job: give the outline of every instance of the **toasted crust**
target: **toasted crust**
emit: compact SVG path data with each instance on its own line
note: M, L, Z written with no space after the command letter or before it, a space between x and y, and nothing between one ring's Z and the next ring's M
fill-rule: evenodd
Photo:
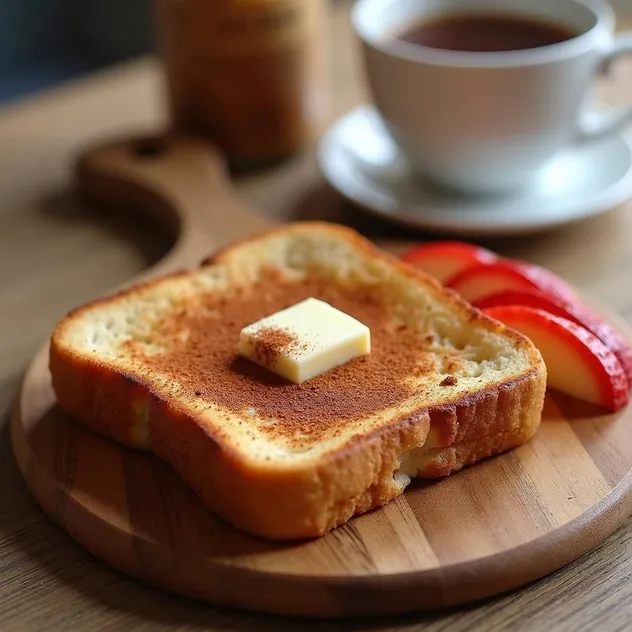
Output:
M271 237L312 230L352 243L352 247L376 260L386 262L396 273L415 280L475 326L506 337L508 345L520 346L529 359L520 372L503 376L493 384L394 416L386 425L350 438L310 463L289 467L252 461L225 438L219 419L211 423L188 400L171 396L145 381L132 367L128 372L77 345L68 334L79 320L148 289L162 287L163 279L152 281L82 307L64 318L52 336L50 363L53 385L60 406L94 431L130 447L150 450L168 462L209 507L239 528L273 540L319 536L359 514L383 505L401 494L410 480L401 469L403 455L415 451L417 477L443 477L479 460L520 445L529 439L539 427L547 374L540 354L525 337L486 317L457 296L411 266L378 249L351 230L334 225L316 222L274 228L227 247L203 262L202 267L225 265L236 255ZM182 273L169 278L185 280L190 273Z

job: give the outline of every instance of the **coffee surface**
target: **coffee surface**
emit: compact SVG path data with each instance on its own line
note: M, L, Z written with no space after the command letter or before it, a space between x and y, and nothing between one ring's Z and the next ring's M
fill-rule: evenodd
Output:
M571 39L579 34L563 25L509 14L458 13L445 15L410 25L398 34L397 38L407 42L433 48L457 51L488 52L511 51L535 48L559 43Z

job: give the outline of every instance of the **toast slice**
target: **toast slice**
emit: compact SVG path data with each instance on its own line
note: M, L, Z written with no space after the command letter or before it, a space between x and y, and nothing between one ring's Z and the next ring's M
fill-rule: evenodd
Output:
M221 250L193 270L145 283L75 310L63 319L54 332L50 352L52 382L60 407L95 431L130 447L151 451L168 462L209 507L238 528L274 540L318 536L360 514L389 502L402 493L412 477L440 477L527 441L539 427L546 381L545 365L535 346L525 337L488 318L428 276L379 249L348 228L320 222L305 222L274 228ZM319 297L371 327L372 353L297 386L236 355L240 331L244 326L309 297Z

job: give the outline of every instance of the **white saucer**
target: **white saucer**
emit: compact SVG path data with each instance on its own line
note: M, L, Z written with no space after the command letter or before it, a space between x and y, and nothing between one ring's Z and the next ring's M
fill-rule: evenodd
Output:
M414 178L405 160L382 125L381 119L372 106L362 106L344 116L328 131L319 144L318 155L320 169L330 184L346 197L371 212L398 223L444 233L476 235L507 235L539 232L589 217L610 210L632 196L632 142L622 135L613 135L602 140L575 146L559 154L544 170L530 189L511 196L475 198L447 192Z

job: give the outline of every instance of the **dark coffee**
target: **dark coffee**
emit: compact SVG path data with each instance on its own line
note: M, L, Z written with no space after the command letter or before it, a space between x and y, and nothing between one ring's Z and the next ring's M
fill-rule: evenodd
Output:
M398 39L411 43L444 50L486 52L511 51L535 48L559 43L577 36L579 34L564 26L535 19L507 14L467 13L460 13L442 16L410 26L397 35Z

